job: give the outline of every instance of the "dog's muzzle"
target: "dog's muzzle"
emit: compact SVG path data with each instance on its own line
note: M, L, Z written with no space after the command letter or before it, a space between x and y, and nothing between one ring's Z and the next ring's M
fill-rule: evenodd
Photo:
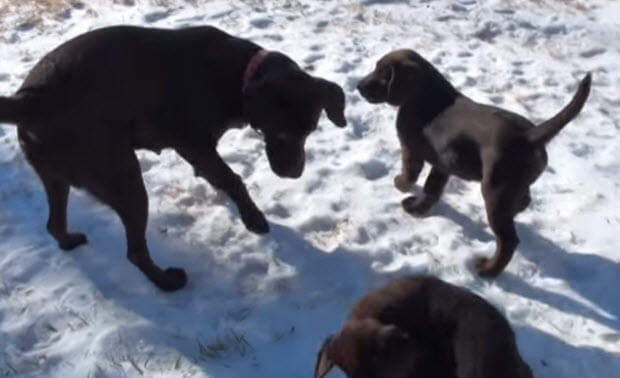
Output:
M284 178L299 178L303 172L305 164L305 154L302 145L300 149L297 145L293 147L287 144L280 142L266 142L266 150L271 169L277 175Z
M360 93L369 103L373 104L380 103L385 101L385 88L381 88L372 78L366 77L357 84L357 89Z

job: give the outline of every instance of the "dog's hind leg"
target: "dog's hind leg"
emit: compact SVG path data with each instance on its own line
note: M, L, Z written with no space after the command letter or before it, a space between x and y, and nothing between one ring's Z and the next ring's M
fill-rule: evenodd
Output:
M448 181L449 176L445 174L435 167L433 167L424 185L423 192L418 196L412 196L405 198L402 202L403 209L410 214L415 215L424 215L439 199Z
M497 238L495 255L490 259L482 257L476 264L476 267L480 276L494 277L500 274L509 262L519 242L513 218L515 213L514 211L513 196L511 191L505 183L503 187L492 187L492 184L488 182L483 182L482 189L486 207L487 215L490 227Z
M401 148L401 161L402 159L401 173L394 178L394 186L400 191L406 193L410 190L412 185L416 182L424 164L424 160L416 156L403 138L399 137Z
M105 166L95 168L86 188L97 197L112 208L119 216L125 228L127 244L127 258L140 269L156 286L165 291L173 291L184 287L187 281L186 273L181 268L170 268L163 270L154 263L150 256L145 236L148 214L148 197L142 178L139 164L134 152L130 148L109 155L114 157L105 162Z
M41 181L45 190L47 198L49 210L47 225L47 229L49 233L57 242L59 247L64 250L70 250L75 248L80 245L87 243L87 239L85 235L81 233L70 233L67 229L67 205L70 188L69 184L60 177L50 173L58 171L58 166L54 163L56 155L53 151L41 147L41 144L33 140L33 137L22 129L18 129L18 136L21 147L27 159L35 170Z
M49 177L41 172L37 171L40 177L46 192L49 208L49 213L47 225L47 230L56 240L60 248L64 250L71 250L80 245L87 243L87 239L85 235L81 233L71 233L67 231L67 206L70 186L61 180Z

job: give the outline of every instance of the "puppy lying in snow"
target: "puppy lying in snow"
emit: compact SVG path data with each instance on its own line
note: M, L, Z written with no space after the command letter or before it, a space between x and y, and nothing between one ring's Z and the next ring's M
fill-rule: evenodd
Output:
M495 276L501 273L510 260L519 241L513 219L530 204L529 188L544 170L547 164L545 145L569 122L580 112L589 94L591 79L590 73L582 80L574 97L569 104L556 115L537 127L527 119L514 113L495 107L476 103L460 93L426 60L412 50L397 50L386 55L377 62L375 70L364 78L358 85L359 92L371 103L385 102L399 107L396 125L402 149L402 173L395 178L395 187L404 192L408 192L417 179L425 161L433 165L420 196L410 196L402 201L403 209L413 215L424 215L439 199L451 174L466 180L481 181L489 224L497 239L496 254L491 259L481 258L476 265L481 276Z
M340 332L326 339L318 355L314 377L322 378L336 365L352 378L532 378L530 367L520 358L513 332L505 318L493 307L477 295L429 276L418 276L399 279L363 297L352 309L348 320Z

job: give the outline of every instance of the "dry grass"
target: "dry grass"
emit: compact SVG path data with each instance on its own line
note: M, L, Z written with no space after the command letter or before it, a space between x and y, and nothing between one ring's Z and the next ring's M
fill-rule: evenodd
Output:
M0 0L0 15L7 11L14 11L22 9L37 9L42 11L51 12L56 12L71 6L78 1L72 0Z

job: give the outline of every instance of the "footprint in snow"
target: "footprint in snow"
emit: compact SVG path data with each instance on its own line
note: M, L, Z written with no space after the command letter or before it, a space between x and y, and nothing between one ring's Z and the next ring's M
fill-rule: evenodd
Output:
M551 78L546 78L543 84L546 86L551 87L557 87L559 84L555 79Z
M272 20L268 18L258 18L251 20L250 23L253 27L260 29L265 29L269 27L273 24Z
M604 54L607 50L607 49L598 47L600 48L594 48L586 50L580 53L580 56L584 58L591 58L598 55Z
M387 166L382 162L374 159L367 162L361 163L359 167L363 176L368 180L373 181L381 178L387 175L389 171Z
M316 28L322 28L326 27L329 23L329 21L323 20L324 21L320 21L316 24Z
M341 66L336 69L335 72L342 73L347 73L353 70L358 66L354 64L347 61L346 61L342 63Z
M327 21L319 21L316 25L314 30L312 30L316 33L319 33L324 31L325 27L330 23Z
M452 66L448 67L448 71L451 72L465 72L467 71L467 67L458 65L454 66Z
M63 11L59 13L58 12L57 18L64 21L70 19L72 15L72 8L68 8Z
M173 12L172 10L167 10L165 11L158 11L146 14L144 17L144 21L147 23L154 23L164 19L170 16Z
M285 219L290 217L291 215L290 211L285 207L282 205L278 203L275 204L275 205L267 209L266 208L265 214L270 215Z
M511 15L515 13L516 12L512 9L506 8L497 8L499 9L495 9L494 12L499 14L506 15Z
M551 37L558 34L567 34L567 29L565 25L550 25L543 28L543 32L547 37Z
M487 22L481 29L474 33L474 37L484 41L492 43L497 36L501 35L502 31L500 27L497 23L491 22Z
M28 21L21 24L17 26L15 30L19 32L25 32L31 30L36 27L36 26L39 22L39 20L31 20L33 21Z
M492 102L497 105L501 104L505 101L504 100L503 96L493 96L489 98L491 102Z
M466 7L460 4L453 4L451 7L451 9L455 12L464 13L469 11L470 10Z
M587 156L592 154L592 148L590 145L582 143L572 143L570 144L569 145L570 149L573 154L578 157L587 157Z
M620 341L620 334L616 333L608 333L601 335L601 337L600 338L605 341L608 342L616 343Z
M305 63L308 65L312 65L316 62L324 58L326 56L322 54L311 54L304 59L304 63Z

